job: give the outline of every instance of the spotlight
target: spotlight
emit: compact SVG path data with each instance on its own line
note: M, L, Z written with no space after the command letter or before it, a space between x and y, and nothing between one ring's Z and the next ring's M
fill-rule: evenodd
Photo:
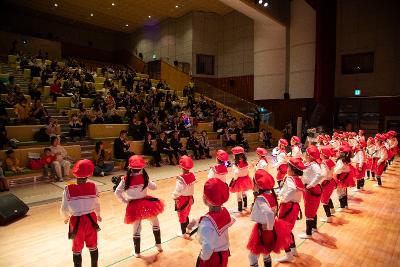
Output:
M266 7L268 6L268 2L265 2L263 6Z
M111 5L114 6L115 6L115 3L113 1Z
M128 27L130 25L127 24L124 26Z
M261 5L263 2L263 0L259 0L258 3Z
M150 19L151 17L149 14L148 18Z
M93 17L94 15L95 14L91 13L90 16Z
M54 3L54 7L58 7L58 4L56 3Z
M178 4L177 6L176 4L175 8L179 8Z

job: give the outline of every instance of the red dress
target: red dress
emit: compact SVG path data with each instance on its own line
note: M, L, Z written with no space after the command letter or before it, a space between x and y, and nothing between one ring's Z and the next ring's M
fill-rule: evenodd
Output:
M285 221L290 224L290 228L292 231L294 227L298 217L300 210L300 206L298 202L284 202L286 203L281 203L279 209L279 213L278 218ZM292 179L294 182L298 190L303 191L304 189L304 185L301 180L298 176L293 176L291 177L285 177L284 182L285 184L286 179Z
M157 198L147 195L146 197L139 199L134 199L129 202L126 208L125 218L124 220L125 224L131 224L138 220L142 220L150 218L156 216L164 211L164 203ZM130 183L130 187L144 184L144 180L143 175L135 175L135 179L131 179ZM126 181L126 177L122 178Z
M349 165L350 169L348 172L344 172L336 175L336 179L338 183L338 187L342 188L353 187L355 186L355 182L354 178L356 174L356 171L354 167L350 164Z
M194 200L193 196L182 196L182 195L175 199L175 211L177 211L179 220L180 223L184 223L186 222L190 212L192 206L194 202ZM188 186L193 184L196 182L196 178L192 172L189 172L189 173L178 176L177 179L180 179L184 184Z
M246 162L240 161L238 165L236 166L239 170L239 176L241 172L245 175L241 176L240 176L236 179L231 181L230 186L229 184L230 190L230 192L243 192L254 189L253 188L253 184L248 174L248 163Z
M289 223L281 219L275 218L274 222L274 226L272 230L262 230L262 224L256 223L253 227L247 246L251 253L256 255L263 254L268 255L273 251L277 253L289 247L292 242L291 229ZM272 210L276 205L276 201L272 194L268 193L263 193L256 198L261 198L268 203Z
M329 200L334 190L337 186L337 184L336 182L333 178L329 180L324 180L321 184L322 187L321 202L322 203L326 205L329 203ZM335 164L332 160L328 159L323 161L322 165L323 164L325 165L327 169L331 170L334 168Z

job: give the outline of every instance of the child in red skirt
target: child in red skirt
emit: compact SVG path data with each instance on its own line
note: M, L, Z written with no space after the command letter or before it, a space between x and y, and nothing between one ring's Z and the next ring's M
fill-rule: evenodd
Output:
M208 178L217 178L226 183L226 175L228 174L228 170L226 166L227 161L228 163L229 157L229 156L227 152L223 150L219 150L216 152L216 156L217 164L210 168L208 175Z
M340 204L340 208L337 209L338 212L341 212L348 208L347 188L355 186L354 176L355 178L355 170L351 163L351 154L352 154L350 145L340 145L339 150L340 154L337 160L336 164L334 168L334 175L338 184L337 189L337 193L339 200Z
M329 146L322 146L320 149L320 153L322 161L321 166L322 171L323 175L323 180L321 184L322 189L321 200L326 216L326 218L321 218L321 221L323 222L332 223L332 213L335 212L333 203L331 198L332 192L336 189L337 185L335 179L333 179L333 173L335 165L335 162L330 158L335 155L333 148Z
M230 192L237 194L238 207L238 211L242 213L242 210L247 208L247 196L245 192L253 188L253 184L249 176L249 168L246 156L243 148L238 146L233 148L232 147L232 152L235 158L235 162L232 167L233 171L233 178L230 183L229 188L230 186Z
M196 266L203 267L226 267L228 264L228 257L230 256L229 247L229 237L228 230L235 220L230 215L226 208L221 206L229 200L229 189L227 184L216 178L211 178L206 181L204 188L203 201L205 205L209 207L209 212L200 218L197 237L198 242L201 244L202 248L199 255Z
M281 183L286 174L287 170L287 161L286 156L287 158L286 148L289 142L285 139L280 139L278 142L278 146L273 149L272 154L276 158L276 162L273 167L276 167L278 172L277 173L276 179L278 183L279 188L281 187Z
M268 152L265 148L259 147L256 149L256 153L259 160L256 165L256 170L261 169L267 170L268 164L267 156Z
M387 164L388 154L387 149L384 144L386 137L384 134L376 134L375 140L376 140L377 151L376 156L377 160L376 162L375 171L377 182L378 183L373 186L381 187L382 185L381 177L384 171Z
M99 254L97 246L97 233L100 229L97 222L101 222L99 197L96 184L91 182L87 182L87 178L93 175L94 165L90 160L84 159L77 162L72 169L72 173L77 179L77 184L70 184L65 187L62 200L61 212L65 217L64 222L66 225L69 221L69 230L68 237L73 240L72 250L73 252L73 261L75 267L81 267L82 263L82 258L81 254L85 243L90 252L91 262L91 267L97 267Z
M367 159L366 169L367 175L367 179L370 179L371 176L374 181L375 177L375 168L376 162L374 161L377 151L375 143L375 139L373 137L369 137L367 141L366 155Z
M292 136L291 141L290 139L291 147L291 157L296 158L301 158L302 156L302 154L300 146L301 142L300 138L296 136Z
M311 238L312 232L317 230L317 212L320 202L322 193L322 189L320 184L324 177L320 165L321 161L320 157L320 153L317 147L311 144L306 150L305 161L306 161L305 168L303 172L302 180L305 187L305 191L303 192L304 200L304 207L306 219L306 231L298 235L299 238L306 239Z
M354 161L356 165L356 174L357 186L355 190L353 191L357 192L364 189L364 185L365 183L364 178L366 171L367 166L365 149L366 145L366 144L365 140L360 139L358 143L355 145L354 152L355 153L353 158L352 159L353 163Z
M301 211L299 203L300 203L304 189L304 185L302 181L301 182L301 177L305 168L301 158L291 158L288 163L288 168L287 175L284 179L282 185L282 189L280 193L281 200L278 218L287 222L290 226L290 230L293 231L296 221ZM293 256L298 256L294 236L291 231L292 242L289 246L285 248L285 256L277 261L279 262L288 262L293 260Z
M264 170L257 170L254 179L254 189L258 194L251 213L251 220L256 222L251 233L247 246L249 250L249 256L250 266L254 267L258 266L259 255L262 254L265 267L269 267L272 266L270 254L273 250L276 254L287 248L291 245L292 241L290 225L286 222L275 217L277 210L277 199L273 189L275 183L274 179L269 173Z
M150 180L148 175L144 168L146 163L142 156L134 155L129 158L127 175L122 178L115 192L116 197L122 202L127 204L124 223L133 225L133 234L134 250L133 255L140 258L140 247L141 225L141 221L145 219L149 220L152 226L156 247L159 252L162 252L159 222L157 215L163 212L164 208L164 203L160 200L154 197L147 195L147 189L154 190L157 188L156 184Z
M192 206L194 202L193 193L194 195L194 185L196 181L195 175L189 171L194 167L193 160L188 156L182 156L179 160L179 166L182 170L182 174L177 177L175 190L172 194L175 202L175 210L177 211L180 224L181 228L181 233L178 234L178 236L187 237L187 227L189 223L189 214Z

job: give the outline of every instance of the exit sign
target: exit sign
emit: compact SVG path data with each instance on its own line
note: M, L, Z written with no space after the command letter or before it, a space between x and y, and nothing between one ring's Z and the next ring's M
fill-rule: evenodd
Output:
M361 94L361 90L359 89L355 89L354 92L355 97L356 96L360 96Z

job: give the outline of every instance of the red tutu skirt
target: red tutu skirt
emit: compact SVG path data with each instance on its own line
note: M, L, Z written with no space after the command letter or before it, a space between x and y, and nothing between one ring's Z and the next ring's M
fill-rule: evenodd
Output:
M230 192L243 192L254 189L253 188L253 184L249 176L241 176L243 177L239 177L235 180L231 181L230 188Z
M130 201L126 208L125 218L124 220L125 224L131 224L138 220L142 220L150 218L156 216L164 211L164 203L160 200L151 196L146 196L145 198L133 200Z
M394 158L397 154L399 149L398 147L395 147L388 150L388 159L390 160Z
M200 257L198 258L198 262L196 265L196 266L203 267L227 267L228 265L228 258L230 255L230 253L228 249L227 251L213 252L213 253L210 258L206 261L200 259Z
M349 172L338 174L336 179L338 184L338 187L342 188L353 187L355 186L355 181L354 179L356 170L355 169L355 168L350 165L351 167L351 168L350 172Z
M373 170L373 158L368 158L366 165L366 169L369 170Z
M253 228L248 242L247 247L252 253L256 255L263 254L267 255L272 252L278 253L282 250L287 249L292 243L292 239L290 225L286 222L279 219L275 219L274 230L259 230L259 224L255 224ZM273 234L275 230L275 235ZM259 235L261 231L261 236Z
M179 196L175 201L175 210L177 211L179 220L180 223L184 223L186 222L190 212L191 208L191 207L193 204L194 203L193 196Z
M375 173L377 176L381 176L385 168L386 164L386 162L384 162L376 166Z
M337 185L335 180L333 179L329 180L326 180L322 182L322 186L321 203L322 203L326 205L329 203L329 200L333 192Z
M288 165L286 164L282 164L278 166L277 171L278 171L277 174L277 178L276 176L277 181L279 181L283 180L283 179L287 173Z
M288 202L286 203L281 203L279 210L279 213L278 218L288 223L289 225L290 230L293 230L294 227L298 217L300 211L300 207L299 203L295 202Z
M317 213L318 208L320 203L322 192L321 187L318 185L306 190L303 194L304 200L305 210L304 208L306 218L314 218Z
M363 165L360 172L359 167L359 166L360 165L356 164L356 179L359 180L364 178L365 177L366 169L367 168L365 163L364 165L363 163Z

